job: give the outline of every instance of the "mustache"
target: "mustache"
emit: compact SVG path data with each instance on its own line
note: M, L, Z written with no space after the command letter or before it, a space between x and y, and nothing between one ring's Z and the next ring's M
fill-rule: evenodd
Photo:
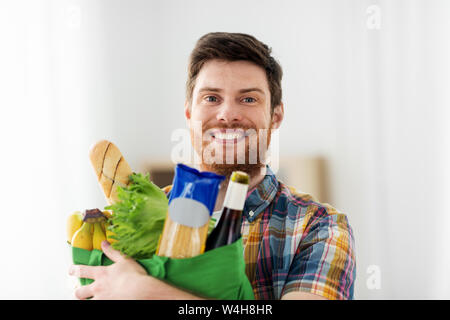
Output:
M204 132L215 129L228 130L238 130L236 129L245 130L252 129L256 130L257 129L253 126L238 124L234 124L232 125L221 125L207 126L202 128Z

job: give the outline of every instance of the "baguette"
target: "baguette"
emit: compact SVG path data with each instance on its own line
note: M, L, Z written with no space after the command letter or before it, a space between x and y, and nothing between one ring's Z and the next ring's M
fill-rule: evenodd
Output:
M109 205L116 203L118 201L117 194L117 186L126 187L129 183L129 176L133 173L128 163L127 163L119 149L111 142L106 140L102 140L95 143L90 149L89 155L91 163L95 171L99 183Z

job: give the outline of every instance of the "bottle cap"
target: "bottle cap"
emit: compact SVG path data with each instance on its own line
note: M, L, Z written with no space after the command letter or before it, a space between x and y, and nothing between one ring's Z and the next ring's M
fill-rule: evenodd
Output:
M248 174L242 171L234 171L231 176L231 181L243 184L249 184L249 178Z

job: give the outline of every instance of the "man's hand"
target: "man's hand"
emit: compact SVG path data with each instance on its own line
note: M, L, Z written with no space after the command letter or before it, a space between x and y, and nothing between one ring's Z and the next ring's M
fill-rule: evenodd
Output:
M142 279L148 277L145 269L132 259L124 256L118 251L113 249L107 241L103 241L102 245L102 249L106 256L116 263L109 266L95 266L73 265L69 270L69 274L76 277L94 279L95 281L91 284L83 286L75 290L75 297L79 299L85 299L89 298L96 299L137 299L142 298L142 291L139 285L142 281Z
M319 295L318 295L310 293L297 291L298 292L290 292L282 296L281 300L329 300L324 297Z
M117 299L124 300L159 299L199 299L198 297L171 286L162 281L148 275L145 269L138 263L132 259L121 254L120 251L114 250L107 241L102 241L102 249L106 256L116 263L109 266L94 266L74 265L69 269L69 274L80 278L87 278L95 280L92 284L86 285L75 290L75 297L79 299L84 299L91 298L95 300L113 300Z

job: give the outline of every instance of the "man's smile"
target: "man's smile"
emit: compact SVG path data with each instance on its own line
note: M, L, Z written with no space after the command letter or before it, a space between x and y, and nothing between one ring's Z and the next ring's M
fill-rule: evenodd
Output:
M206 132L207 136L211 138L213 142L215 142L221 144L234 144L239 142L246 138L249 134L248 132L243 129L211 129Z

